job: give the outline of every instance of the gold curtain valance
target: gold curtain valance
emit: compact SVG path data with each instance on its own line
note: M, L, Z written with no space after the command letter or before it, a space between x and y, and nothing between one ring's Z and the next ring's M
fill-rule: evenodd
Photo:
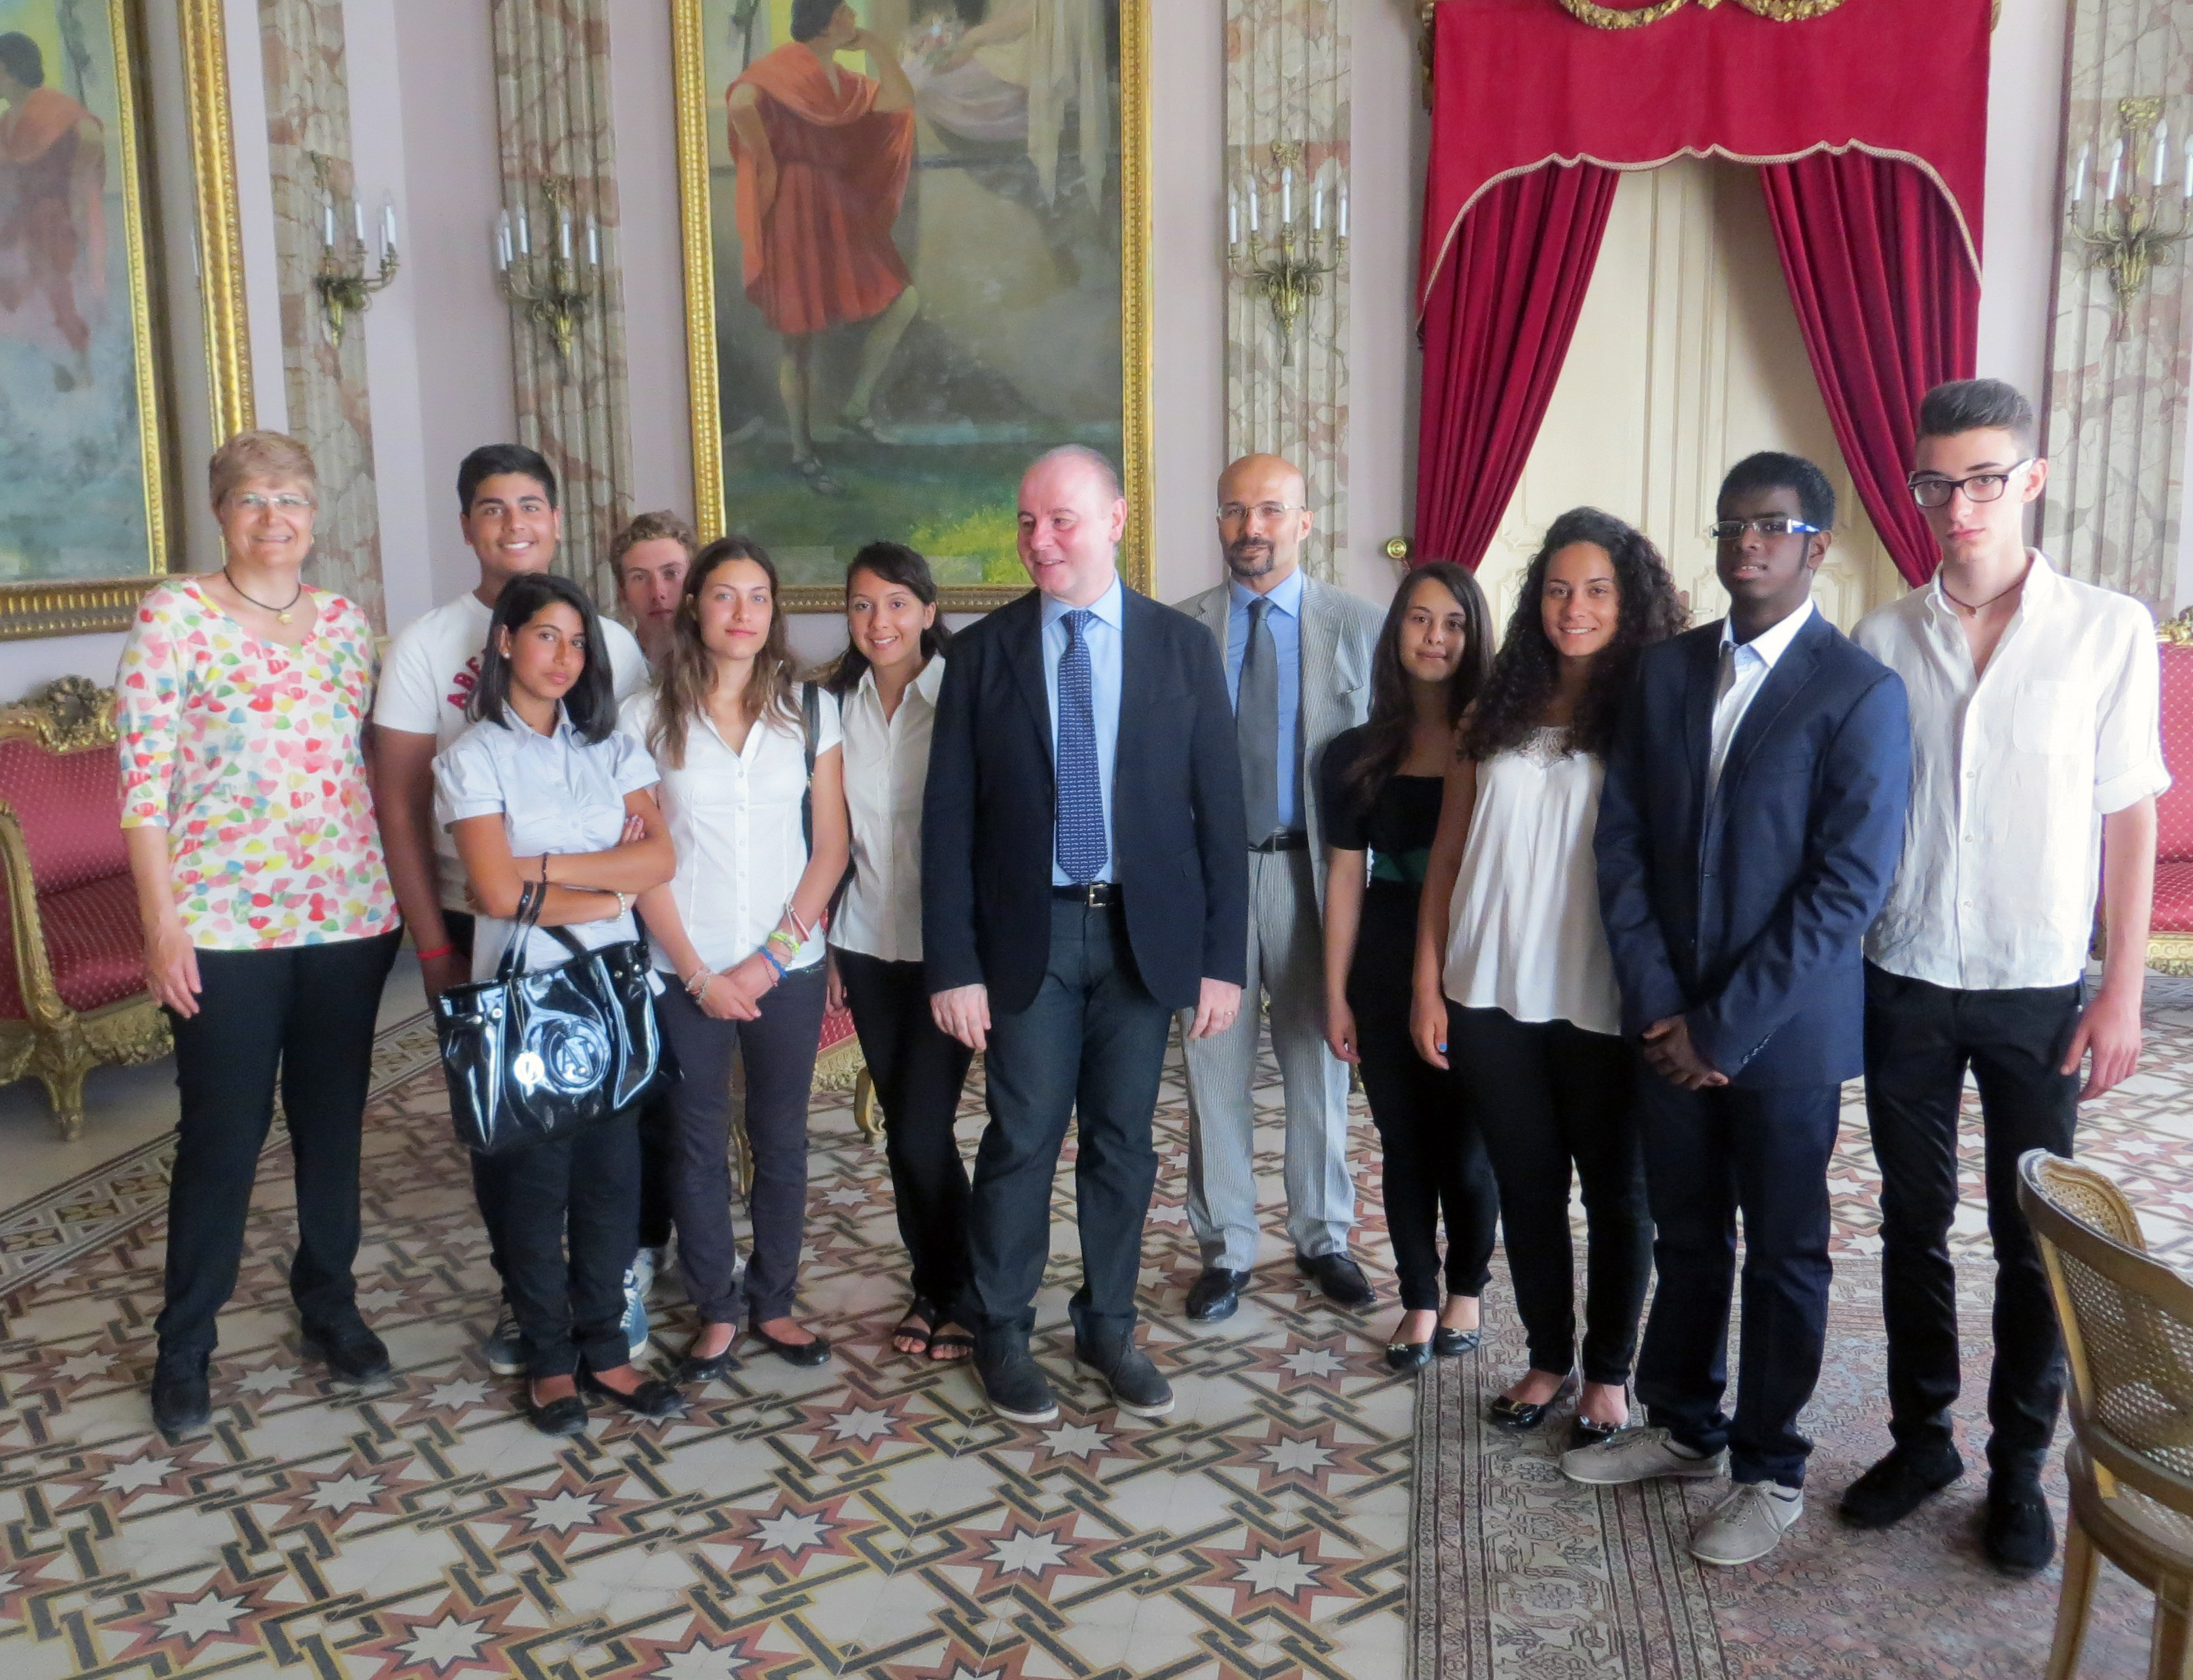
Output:
M1658 22L1680 9L1688 0L1658 0L1656 3L1628 10L1596 3L1592 0L1560 0L1562 6L1574 17L1591 26L1607 30L1638 27ZM1732 0L1753 14L1775 21L1796 22L1822 16L1844 3L1844 0ZM1700 5L1709 10L1721 3L1721 0L1697 0Z

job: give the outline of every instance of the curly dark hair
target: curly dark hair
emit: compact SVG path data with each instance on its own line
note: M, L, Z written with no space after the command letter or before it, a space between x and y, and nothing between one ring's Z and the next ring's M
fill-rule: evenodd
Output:
M1549 561L1561 548L1588 542L1604 549L1613 563L1618 590L1618 622L1614 638L1595 659L1586 690L1568 730L1565 750L1604 756L1612 736L1618 708L1643 648L1683 631L1689 619L1665 561L1651 541L1631 525L1596 508L1581 507L1555 520L1528 568L1492 671L1460 743L1460 755L1480 761L1520 745L1539 726L1556 688L1560 657L1543 631L1542 599Z
M1417 589L1429 582L1441 586L1462 608L1467 627L1461 662L1447 685L1447 720L1455 725L1482 689L1492 668L1492 616L1484 594L1471 571L1452 561L1432 561L1418 565L1403 580L1394 598L1373 652L1366 740L1345 773L1345 781L1362 809L1368 809L1408 754L1416 720L1412 682L1399 656L1400 633Z

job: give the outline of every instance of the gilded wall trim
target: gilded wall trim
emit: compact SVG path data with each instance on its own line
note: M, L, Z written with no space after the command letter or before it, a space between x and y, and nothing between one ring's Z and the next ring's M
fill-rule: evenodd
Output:
M196 192L196 219L209 384L215 413L215 435L221 439L255 425L225 23L221 0L179 0Z

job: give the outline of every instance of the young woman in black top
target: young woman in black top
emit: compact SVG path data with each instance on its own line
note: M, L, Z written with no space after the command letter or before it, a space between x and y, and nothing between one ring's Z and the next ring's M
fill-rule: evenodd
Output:
M1451 562L1420 565L1395 596L1374 655L1370 720L1332 740L1320 765L1330 864L1324 915L1327 1040L1335 1056L1358 1067L1383 1148L1384 1200L1404 1312L1384 1355L1390 1369L1418 1371L1434 1356L1469 1352L1479 1342L1479 1297L1486 1281L1498 1210L1493 1179L1474 1126L1459 1106L1449 1075L1421 1060L1410 1041L1411 987L1419 897L1462 716L1490 673L1493 651L1486 598L1469 571ZM1446 1302L1440 1302L1440 1219L1446 1219Z

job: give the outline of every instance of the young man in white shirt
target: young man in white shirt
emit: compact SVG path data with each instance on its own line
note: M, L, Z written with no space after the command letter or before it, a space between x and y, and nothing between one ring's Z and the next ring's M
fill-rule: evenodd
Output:
M512 577L549 571L562 533L555 473L537 451L518 444L490 444L472 450L461 464L457 480L461 530L480 565L478 587L415 620L396 637L383 667L374 714L377 805L391 880L417 951L427 996L469 981L473 919L464 897L466 877L452 840L433 821L433 760L470 725L467 712L495 602ZM631 633L605 616L601 622L620 701L646 682L647 664ZM499 1326L489 1346L490 1364L514 1373L515 1322ZM501 1270L494 1212L483 1195L480 1210Z
M2156 842L2156 796L2169 784L2159 744L2159 665L2153 619L2139 601L2063 576L2024 541L2024 512L2047 484L2030 404L2007 383L1983 379L1938 386L1923 402L1910 487L1941 548L1934 581L1864 619L1853 638L1906 681L1913 733L1913 787L1903 859L1887 906L1867 938L1866 1081L1869 1126L1883 1179L1883 1285L1893 1449L1845 1493L1841 1515L1857 1527L1888 1527L1962 1474L1950 1413L1960 1390L1955 1288L1946 1237L1956 1207L1958 1108L1967 1069L1981 1096L1989 1220L1997 1264L1984 1551L2006 1573L2032 1574L2053 1556L2054 1530L2037 1478L2057 1425L2064 1368L2049 1290L2032 1235L2016 1203L2016 1161L2029 1149L2071 1154L2078 1102L2117 1085L2137 1064ZM2089 1001L2082 985L2099 879L2108 953L2100 986Z

